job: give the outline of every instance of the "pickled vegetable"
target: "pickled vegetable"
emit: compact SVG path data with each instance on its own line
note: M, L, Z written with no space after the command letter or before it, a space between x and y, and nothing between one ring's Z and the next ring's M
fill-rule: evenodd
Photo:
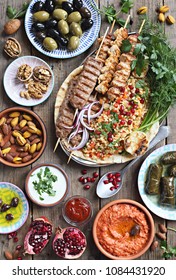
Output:
M53 0L46 0L44 6L44 10L48 12L49 13L53 12L55 7L54 2Z
M82 35L82 30L79 24L74 22L73 21L70 25L70 32L73 36L74 35L78 37L81 37Z
M83 31L85 31L91 28L93 24L93 20L91 19L83 19L82 24L81 22L81 27Z
M72 36L69 41L68 45L68 49L71 51L77 49L79 45L79 41L80 42L78 37L74 36Z
M59 32L63 35L65 35L69 33L69 28L68 23L64 20L60 20L58 23L58 28Z
M74 8L79 10L83 5L83 1L81 0L73 0L73 4Z
M176 152L172 151L174 152L170 151L172 152L168 152L164 154L161 158L161 160L162 164L166 165L167 164L176 164Z
M57 21L56 19L49 19L49 20L45 22L45 27L48 28L52 28L56 27L58 22Z
M80 22L82 17L81 18L81 14L77 11L74 11L76 12L71 12L73 13L69 14L68 19L67 18L68 23L76 22Z
M45 4L41 1L39 1L35 3L32 8L32 12L34 13L42 10L44 5Z
M45 25L42 23L38 22L34 22L32 25L32 31L41 31L45 30Z
M160 180L162 175L163 167L162 165L153 163L154 164L150 164L147 175L147 178L145 186L145 191L149 194L150 194L154 195L159 194L160 190Z
M172 165L169 169L168 172L170 177L171 176L176 177L176 165Z
M91 13L88 8L84 7L82 7L79 11L82 17L85 18L91 18Z
M58 44L62 46L62 47L66 47L68 44L68 40L65 38L61 36L60 36L56 38L58 39L57 40Z
M74 7L73 7L72 3L65 1L62 3L62 9L63 9L69 14L73 12L74 11Z
M54 38L54 39L58 37L59 35L60 37L60 33L55 29L48 29L47 32L47 36Z
M52 51L58 48L57 42L52 38L50 37L46 37L43 42L43 44L44 48L48 50L48 51Z

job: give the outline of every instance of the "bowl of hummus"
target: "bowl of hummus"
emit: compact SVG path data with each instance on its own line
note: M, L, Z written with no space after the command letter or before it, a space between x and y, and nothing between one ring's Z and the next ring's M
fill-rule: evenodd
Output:
M148 210L144 206L137 202L132 200L124 199L113 201L105 205L98 213L94 221L93 228L93 235L94 241L99 250L107 257L114 260L119 259L123 260L136 259L145 253L149 248L154 238L154 222L152 217Z

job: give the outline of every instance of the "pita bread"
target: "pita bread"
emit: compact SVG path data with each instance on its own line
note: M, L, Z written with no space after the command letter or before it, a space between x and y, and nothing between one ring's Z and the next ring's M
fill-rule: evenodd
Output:
M115 154L104 160L99 159L95 160L90 160L89 158L85 157L81 150L77 150L72 152L72 155L76 156L78 158L90 161L99 164L107 164L120 163L124 163L131 160L135 158L135 156L133 156L127 153L128 152L124 152L121 154ZM54 116L55 126L56 124L56 120L59 113L59 110L62 103L66 95L68 87L70 80L74 78L82 72L83 66L79 66L79 67L72 71L65 80L62 84L57 94L56 99L55 105ZM154 138L157 133L159 129L159 122L155 123L154 123L150 130L146 133L146 136L149 143ZM69 145L67 141L66 140L62 140L61 142L64 147L69 151Z

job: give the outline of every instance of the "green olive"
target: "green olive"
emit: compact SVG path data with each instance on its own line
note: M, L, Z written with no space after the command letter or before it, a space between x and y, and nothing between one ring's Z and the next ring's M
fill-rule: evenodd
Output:
M38 21L39 22L44 22L48 20L50 15L48 12L44 11L39 11L33 14L34 20Z
M81 20L81 14L77 11L70 13L67 20L69 24L70 23L75 22L80 22Z
M50 51L54 50L58 48L58 46L56 42L53 38L49 37L47 37L43 40L43 44L44 48Z
M69 33L69 28L68 23L64 20L60 20L58 23L58 29L62 35L65 35Z
M57 0L55 1L57 5L61 6L63 2L68 1L66 0Z
M81 37L82 35L82 30L79 24L75 22L72 22L70 25L70 32L73 36L74 35L78 37Z
M72 51L78 48L79 44L80 41L78 37L74 36L70 37L70 39L68 44L68 48L71 52Z
M61 19L66 20L68 15L66 11L62 9L55 9L53 12L53 17L58 20L63 20Z

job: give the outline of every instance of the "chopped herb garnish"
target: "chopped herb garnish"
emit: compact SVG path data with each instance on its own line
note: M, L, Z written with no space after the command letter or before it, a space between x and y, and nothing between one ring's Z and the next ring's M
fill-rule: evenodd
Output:
M32 182L35 190L37 191L40 196L39 198L40 200L44 200L44 198L42 196L43 193L47 193L50 196L55 196L56 192L57 191L53 190L53 183L57 181L58 179L56 175L52 174L52 173L48 167L45 167L44 171L44 173L42 167L40 170L37 174L37 176L38 180Z
M127 53L131 50L132 46L132 45L128 39L126 39L122 41L121 50L122 53Z
M23 3L22 7L18 10L9 5L7 7L6 13L9 19L23 18L24 17L26 12L29 5L29 3L25 3L27 2Z

